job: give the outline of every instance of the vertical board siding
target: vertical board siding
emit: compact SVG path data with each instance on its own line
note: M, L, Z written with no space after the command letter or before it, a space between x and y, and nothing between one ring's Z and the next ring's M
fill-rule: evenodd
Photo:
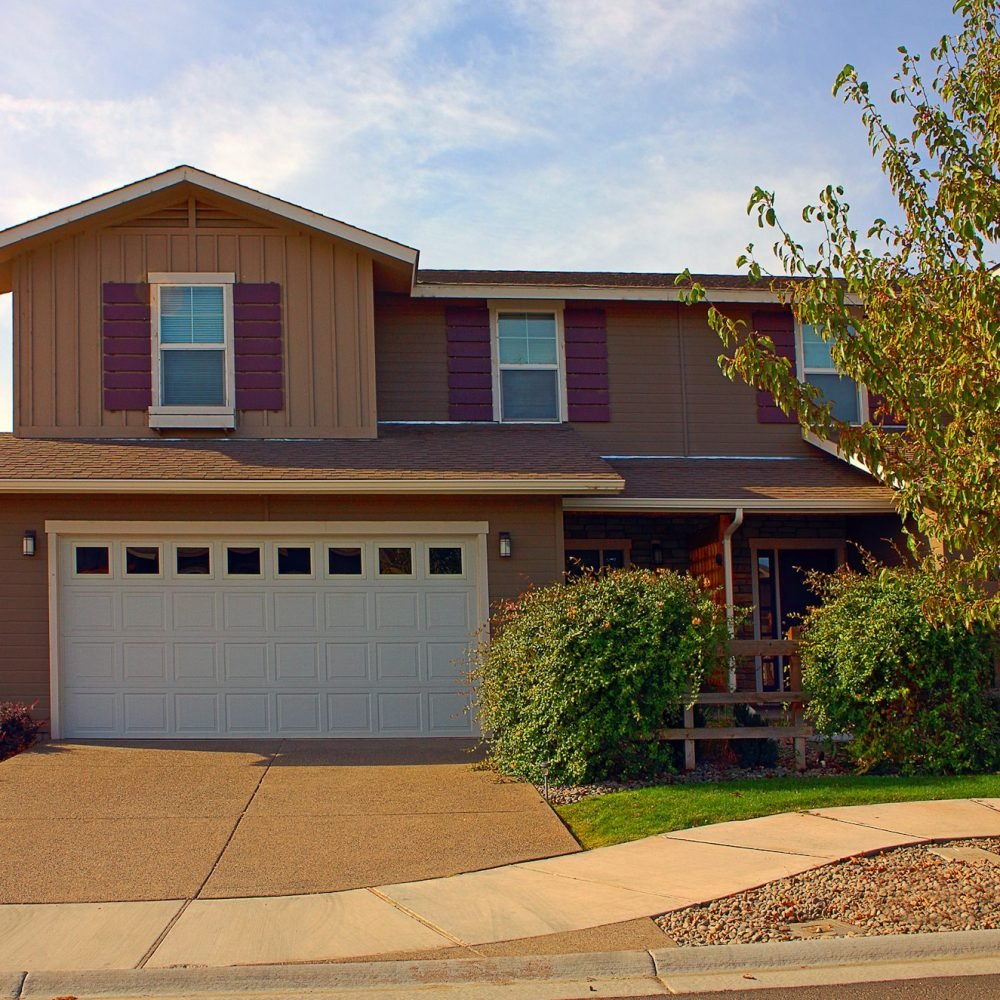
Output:
M452 306L445 309L447 337L448 365L449 419L467 421L493 421L492 359L489 311L486 306Z
M572 422L610 422L610 407L608 373L607 324L605 309L566 308L563 314L566 364L568 420Z
M282 351L282 330L281 285L273 283L236 283L233 287L236 405L237 410L261 409L282 410L284 406Z
M792 313L786 310L781 312L771 311L755 311L752 316L752 323L755 333L769 336L774 344L776 353L780 356L789 359L794 369L795 361L795 346L794 319ZM797 417L793 414L786 414L779 409L770 393L765 390L757 390L757 422L767 424L797 424Z
M151 323L150 319L149 286L143 283L104 282L102 292L103 311L102 324L103 350L103 405L106 410L146 409L152 404Z

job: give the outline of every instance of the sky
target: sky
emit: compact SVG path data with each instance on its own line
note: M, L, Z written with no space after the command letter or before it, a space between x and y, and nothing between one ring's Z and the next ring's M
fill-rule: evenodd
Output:
M5 32L0 55L0 230L184 162L420 249L422 267L736 272L735 259L749 240L770 246L744 211L755 184L775 191L790 220L828 183L842 183L859 221L892 214L893 201L853 108L831 97L832 82L845 62L854 63L877 97L887 95L899 63L898 45L922 52L957 25L949 0L452 0L177 0L152 6L133 0L0 0ZM11 296L0 296L0 430L10 430Z

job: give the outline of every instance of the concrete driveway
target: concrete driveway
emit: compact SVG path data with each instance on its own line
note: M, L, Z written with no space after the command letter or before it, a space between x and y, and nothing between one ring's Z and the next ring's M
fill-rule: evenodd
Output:
M47 744L0 764L0 903L28 903L217 898L324 892L431 878L578 851L576 842L530 784L504 781L474 766L473 741L455 739Z

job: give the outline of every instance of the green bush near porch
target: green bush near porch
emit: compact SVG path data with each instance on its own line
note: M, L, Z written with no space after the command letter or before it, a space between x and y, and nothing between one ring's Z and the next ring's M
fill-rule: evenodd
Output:
M583 576L566 583L529 591L516 600L501 603L491 621L492 641L478 648L471 677L477 686L479 721L488 738L488 760L498 771L540 781L543 764L550 765L550 780L563 784L661 773L673 769L672 748L654 739L657 730L676 721L680 702L689 690L697 691L703 677L715 663L727 635L723 612L692 578L665 570L624 569Z
M844 749L860 771L887 768L906 774L946 774L990 771L1000 766L1000 711L988 693L994 679L995 634L984 626L938 623L929 613L941 599L938 583L926 573L908 567L880 568L869 565L867 575L845 571L813 577L813 584L824 600L805 617L799 650L803 669L803 683L811 698L806 714L821 733L847 732L853 737Z

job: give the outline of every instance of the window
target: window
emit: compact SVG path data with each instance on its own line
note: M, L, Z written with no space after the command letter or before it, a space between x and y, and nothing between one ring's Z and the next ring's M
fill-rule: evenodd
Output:
M565 567L566 575L572 577L607 569L623 568L631 565L631 541L623 539L565 539Z
M234 427L233 305L232 300L234 274L222 273L201 274L155 273L149 276L155 342L153 356L153 405L150 410L150 424L155 427Z
M226 546L226 570L228 576L261 576L261 549L257 546Z
M408 547L378 547L378 572L380 576L402 575L409 576L413 574L412 549Z
M329 546L328 551L328 572L330 576L358 576L363 574L362 557L362 551L360 547L339 547Z
M500 421L557 422L562 419L565 408L564 401L562 317L561 308L541 308L530 305L522 309L494 305L493 309L495 417Z
M125 547L125 571L127 576L146 575L160 575L160 552L158 547L152 546L134 546L130 545Z
M308 547L279 546L277 550L277 571L279 576L308 576L312 574L312 549Z
M431 546L428 550L428 575L437 576L462 575L463 569L462 548L458 546L439 547Z
M854 380L837 372L831 358L831 343L823 339L817 327L803 323L800 328L802 349L800 353L802 380L818 388L821 392L823 401L831 402L833 416L847 423L860 423L862 411L860 387Z
M77 575L110 575L110 569L109 546L92 546L82 545L75 547L75 571Z
M211 575L211 553L209 547L201 546L181 546L176 549L176 571L178 575Z

